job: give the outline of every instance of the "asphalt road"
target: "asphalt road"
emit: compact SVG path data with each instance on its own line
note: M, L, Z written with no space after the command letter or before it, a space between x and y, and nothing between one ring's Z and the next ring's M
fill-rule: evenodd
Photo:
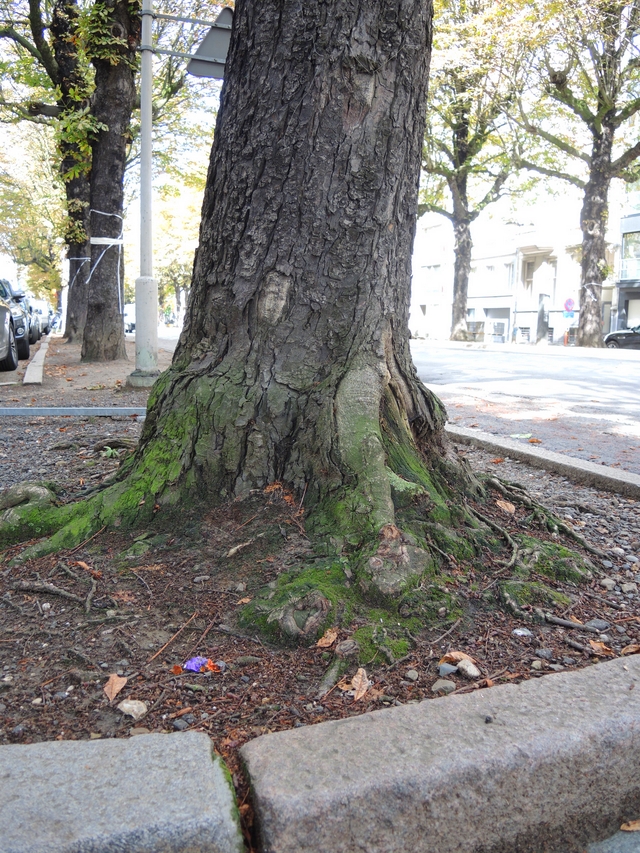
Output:
M412 341L412 351L420 378L445 402L451 423L461 426L474 427L498 435L515 436L522 435L547 449L640 473L640 351L605 350L594 353L584 350L514 346L482 348Z

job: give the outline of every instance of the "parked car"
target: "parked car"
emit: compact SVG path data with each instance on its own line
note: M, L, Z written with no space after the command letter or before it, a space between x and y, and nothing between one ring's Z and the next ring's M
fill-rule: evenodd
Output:
M135 332L136 324L135 303L129 303L124 305L124 327L125 333L131 333Z
M41 319L40 315L35 311L32 299L26 298L23 303L24 306L28 314L29 324L29 341L30 345L36 344L42 336Z
M10 303L4 298L0 296L0 371L8 371L17 369L18 365L18 354L14 328L13 316Z
M607 334L604 339L605 346L608 348L640 348L640 325L628 329L620 330Z
M31 303L34 313L38 315L40 323L40 329L42 334L48 334L51 330L51 324L54 314L54 313L50 305L46 300L38 299L32 299Z
M0 297L4 298L9 304L13 320L13 326L18 355L19 359L28 359L30 354L30 325L28 312L24 304L25 294L14 289L8 280L0 279Z

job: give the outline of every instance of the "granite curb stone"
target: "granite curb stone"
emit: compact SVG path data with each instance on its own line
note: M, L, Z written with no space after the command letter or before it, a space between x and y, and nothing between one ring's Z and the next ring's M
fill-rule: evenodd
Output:
M211 742L205 733L189 732L178 734L151 734L128 739L46 742L29 745L0 746L0 853L179 853L242 853L244 849L232 784L221 760L213 754Z
M640 817L640 654L570 672L380 711L354 718L258 737L240 750L251 778L256 816L262 835L264 853L354 853L406 853L570 853L613 834L623 821Z
M30 385L34 384L41 385L43 381L44 362L49 344L49 336L47 335L42 337L42 342L37 352L30 361L27 366L23 380L23 385Z

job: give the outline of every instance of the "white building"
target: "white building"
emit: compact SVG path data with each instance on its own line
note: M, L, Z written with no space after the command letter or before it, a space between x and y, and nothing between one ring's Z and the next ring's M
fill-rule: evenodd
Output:
M495 207L491 216L488 211L471 225L474 246L468 294L467 316L470 335L476 340L499 343L507 342L568 344L573 342L578 325L579 309L581 234L579 223L581 195L570 190L561 197L548 197L530 208L523 204L515 215ZM410 329L413 336L445 341L450 336L454 258L452 225L444 217L431 213L422 217L418 222L414 252ZM624 295L616 285L621 242L620 214L625 196L618 200L614 189L608 237L608 263L612 271L603 288L603 333L617 327L618 290ZM631 283L631 312L640 324L640 269L633 268L638 281ZM637 215L632 228L640 232L640 219ZM638 264L640 260L627 260L627 266ZM626 245L630 248L634 238L627 238ZM640 233L637 247L640 258Z

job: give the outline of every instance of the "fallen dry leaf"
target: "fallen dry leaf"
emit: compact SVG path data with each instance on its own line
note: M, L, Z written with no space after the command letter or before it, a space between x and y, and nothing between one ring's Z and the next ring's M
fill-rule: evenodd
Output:
M137 721L143 717L147 712L147 706L145 702L138 700L123 700L117 707L123 714L131 716Z
M527 441L532 444L538 444L542 443L540 439L535 438L531 438Z
M569 615L569 620L575 624L582 625L583 623L578 618L573 615Z
M495 458L489 461L494 464L499 464L504 462L505 461L504 458Z
M237 605L243 605L251 602L252 599L249 597L243 597L237 601Z
M628 822L621 825L620 829L623 831L630 832L640 831L640 820L636 820Z
M589 640L589 643L593 650L595 654L603 656L610 656L615 657L616 655L614 651L610 647L606 646L603 642L593 641L595 640Z
M451 664L456 664L463 660L468 660L475 664L477 662L471 656L465 653L458 651L450 651L443 656L439 661L439 665L446 663Z
M320 648L328 648L334 644L337 638L338 634L338 628L334 627L327 629L322 637L317 641L316 646Z
M128 679L125 677L118 676L116 673L112 673L103 688L105 693L110 702L112 701L124 687Z
M183 671L181 666L176 664L172 666L171 670L172 674L176 675L180 675Z
M640 644L634 643L629 645L628 645L621 650L621 655L624 655L640 653Z
M507 501L501 500L497 500L496 505L504 511L512 515L515 513L515 506L511 503Z
M82 561L75 561L72 565L77 566L87 571L91 571L91 568L86 562Z
M352 680L351 687L354 691L354 702L359 701L367 692L371 683L368 678L364 668L359 668Z

